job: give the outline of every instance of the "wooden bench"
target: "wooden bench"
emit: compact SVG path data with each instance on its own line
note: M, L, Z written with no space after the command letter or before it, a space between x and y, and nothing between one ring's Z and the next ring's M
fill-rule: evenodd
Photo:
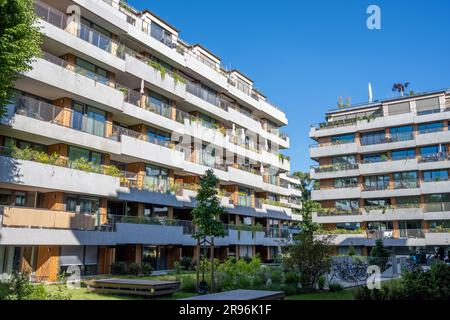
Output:
M176 281L143 280L136 279L99 279L95 280L87 281L88 290L93 292L109 294L129 295L144 296L148 297L172 295L172 294L180 290L180 282Z

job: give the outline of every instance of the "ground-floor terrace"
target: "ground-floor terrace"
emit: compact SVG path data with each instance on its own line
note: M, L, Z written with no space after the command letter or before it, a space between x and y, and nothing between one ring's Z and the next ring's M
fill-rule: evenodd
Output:
M0 275L9 275L15 272L28 273L34 281L56 282L62 275L66 276L75 272L81 276L107 275L111 273L111 265L116 262L122 262L127 265L134 264L150 264L153 271L161 271L174 270L177 261L179 264L183 260L194 266L197 246L157 245L133 245L104 246L86 245L70 246L62 245L15 245L0 245ZM231 256L239 258L250 257L257 255L265 262L271 262L278 255L280 248L275 246L231 245L216 247L214 251L215 258L223 261ZM203 248L200 252L202 257L210 259L210 252L208 248Z
M35 280L54 281L71 266L78 266L81 275L110 274L113 262L150 264L154 270L169 270L175 268L175 262L192 261L196 255L196 240L191 237L195 229L192 223L191 208L182 208L157 204L128 201L88 195L15 186L0 188L0 274L9 274L15 271L30 273ZM215 239L215 258L222 260L232 256L239 258L258 255L265 262L272 262L289 239L290 235L297 231L290 220L259 215L247 209L249 215L244 215L228 212L220 218L224 224L226 233L225 237ZM201 254L208 255L207 250L202 250Z

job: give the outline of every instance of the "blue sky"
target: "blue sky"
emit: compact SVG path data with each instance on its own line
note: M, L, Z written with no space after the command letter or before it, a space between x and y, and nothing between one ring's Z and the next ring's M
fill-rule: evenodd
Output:
M291 149L285 153L291 156L292 171L307 171L312 162L309 158L308 146L313 141L308 138L310 124L324 121L324 115L327 110L335 107L339 96L351 98L352 103L367 102L367 83L372 82L375 99L392 96L391 88L394 82L411 82L411 89L416 92L446 88L450 88L450 0L427 1L423 0L370 1L360 0L310 1L214 0L129 0L130 4L139 9L148 8L180 30L182 38L190 43L200 43L220 57L226 67L237 68L254 80L257 87L288 114L289 126L285 129L291 137ZM381 30L368 30L366 26L366 9L371 3L381 7Z

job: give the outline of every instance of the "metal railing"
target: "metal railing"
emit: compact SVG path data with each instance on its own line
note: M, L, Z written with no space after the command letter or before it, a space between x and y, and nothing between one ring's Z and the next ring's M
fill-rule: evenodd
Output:
M343 163L340 163L336 164L320 166L311 166L311 170L312 168L316 173L320 173L333 172L340 171L355 170L359 169L359 164L355 163L356 164Z
M420 186L420 181L418 180L404 180L398 181L394 180L394 184L393 189L410 189L419 188Z
M420 156L419 157L419 162L422 163L435 162L446 161L450 160L450 153L446 152L439 152L437 153Z
M122 59L124 59L124 46L101 33L80 22L73 22L77 29L71 27L70 22L70 17L64 13L39 0L36 0L34 12L41 19L59 28L64 30L85 41L97 47Z
M109 139L114 139L114 137L108 136L108 128L112 128L112 123L107 121L99 121L89 117L87 115L76 113L72 110L62 108L30 97L18 95L14 97L12 103L15 107L15 114L24 116L62 126L75 130L87 133Z
M355 139L349 139L347 140L341 140L328 142L313 144L310 145L311 148L325 147L330 146L335 146L344 145L348 144L355 143Z
M430 212L450 212L450 202L437 202L431 203L433 202L427 202L429 203L424 203L424 211L425 213Z
M122 176L120 172L114 165L103 165L88 161L83 158L72 160L59 157L59 155L50 155L42 151L38 151L28 148L21 149L16 147L9 148L0 146L0 156L8 157L13 159L29 161L39 163L78 170L86 172L107 175L119 178Z

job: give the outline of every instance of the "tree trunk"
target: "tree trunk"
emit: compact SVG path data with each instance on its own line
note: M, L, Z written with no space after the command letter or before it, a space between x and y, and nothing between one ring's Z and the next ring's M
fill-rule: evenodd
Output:
M212 236L211 241L211 292L214 293L215 291L214 274L214 239Z
M200 256L200 240L197 240L196 253L196 271L197 289L197 293L199 290L200 272L200 262L199 264Z

